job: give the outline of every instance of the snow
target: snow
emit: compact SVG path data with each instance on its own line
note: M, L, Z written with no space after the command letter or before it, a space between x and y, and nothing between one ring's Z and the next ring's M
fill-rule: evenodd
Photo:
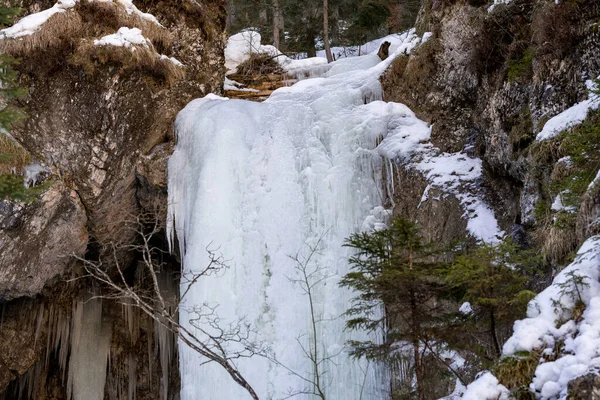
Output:
M23 36L30 35L37 31L49 18L56 14L65 12L67 10L75 6L76 2L75 0L58 0L58 2L52 7L46 10L26 16L10 27L0 31L2 38L18 38Z
M561 132L582 123L587 117L588 112L591 110L596 110L600 105L600 97L592 91L596 89L592 80L587 80L586 85L589 91L589 97L588 99L576 104L555 116L546 122L542 130L536 137L536 141L541 141L551 139L557 136Z
M243 87L244 85L240 83L225 77L224 86L224 90L226 91L230 91L251 92L259 92L258 90L250 88L245 88Z
M536 296L529 304L527 318L515 322L512 335L503 346L503 354L510 355L524 351L543 350L541 361L536 370L531 386L540 400L566 399L568 382L600 366L600 236L593 236L585 241L579 250L574 261L554 278L553 284ZM497 381L490 373L486 373L469 385L462 400L492 398L499 394ZM572 311L575 305L575 300L572 295L561 292L561 286L567 284L571 273L584 277L585 285L580 285L581 298L585 306L581 321L577 322L572 319ZM554 357L555 345L564 344L558 358ZM547 361L543 355L549 356Z
M129 49L132 51L136 51L136 46L149 48L150 40L144 37L140 29L136 28L121 27L115 34L108 35L94 41L94 46L109 46L124 47ZM180 61L173 57L169 57L165 55L158 55L158 59L170 62L179 67L183 67L183 65Z
M169 61L170 62L177 66L182 67L183 67L183 65L180 61L173 57L169 57L165 55L160 55L160 59L163 60Z
M460 400L466 389L466 388L461 381L457 378L455 382L455 388L451 394L442 398L438 399L439 400Z
M27 165L24 169L23 173L24 177L24 185L29 188L37 185L37 183L41 181L45 175L50 173L50 171L38 163L34 163Z
M274 57L274 60L278 62L283 69L294 74L318 66L326 65L328 60L318 57L309 58L300 60L294 60L284 55L277 49L274 46L261 44L261 36L258 32L251 30L246 30L229 37L225 50L225 66L229 74L236 72L237 66L250 58L251 54L268 54Z
M411 166L422 172L430 183L422 196L421 203L428 199L431 188L437 188L453 195L459 200L464 210L463 218L467 219L467 229L472 236L482 242L493 244L498 243L505 234L500 228L493 212L483 199L479 183L482 172L482 163L481 159L469 156L463 152L453 153L438 153L437 149L431 149L419 162L413 162Z
M377 54L382 43L386 41L390 42L389 54L392 54L397 51L399 47L406 46L406 36L407 32L392 34L366 43L359 46L355 46L337 47L339 46L330 47L335 60L352 57ZM432 32L426 32L421 39L423 43L430 39ZM319 50L317 53L317 57L326 58L325 50Z
M461 313L467 315L469 315L473 313L472 306L469 302L465 302L460 306L459 311Z
M513 0L494 0L493 4L488 8L488 12L492 12L496 6L500 5L501 4L508 4Z
M599 182L600 182L600 170L599 170L596 176L593 181L592 181L588 187L588 191L589 190L593 187Z
M462 396L462 400L508 400L509 396L509 392L508 389L499 383L497 378L489 372L485 372L472 383L468 385Z
M10 27L0 31L0 38L17 38L33 34L39 30L53 15L64 12L74 7L80 0L58 0L54 6L46 10L26 16ZM141 18L152 22L160 26L162 26L152 14L142 12L133 4L132 0L116 0L123 7L128 14L134 14ZM114 0L87 0L91 2L107 2L111 3Z
M354 294L336 284L347 271L350 249L342 246L346 237L363 229L379 229L385 224L390 211L384 209L384 200L393 188L392 161L432 147L420 142L428 140L431 129L404 105L383 102L379 77L394 59L394 55L372 66L299 82L293 86L278 89L263 103L225 99L213 95L193 101L177 116L176 123L177 144L168 164L169 188L168 237L172 245L175 232L179 240L184 272L207 265L206 247L219 248L230 267L222 276L210 276L200 280L190 291L181 308L182 324L188 324L190 306L207 303L219 304L218 313L223 325L243 317L257 330L252 339L266 344L284 368L259 357L237 360L237 366L261 398L280 398L288 395L288 389L302 390L305 383L299 376L289 374L287 368L306 376L313 370L296 338L306 345L310 337L310 317L307 299L289 278L294 276L294 264L288 255L305 254L307 247L321 241L320 248L313 260L332 277L314 287L314 302L319 324L318 342L324 356L331 356L333 363L324 363L329 383L325 395L331 399L388 398L384 371L372 364L352 360L344 349L348 339L365 340L367 334L347 331L341 317ZM180 344L181 400L201 398L205 400L244 399L249 397L217 364L205 364L195 352ZM229 57L240 55L238 45L228 47ZM413 44L413 34L404 37ZM364 389L356 382L366 382Z
M139 46L148 47L148 43L147 39L143 36L141 30L136 28L121 27L117 32L117 33L105 36L98 40L94 40L94 45L99 46L104 46L108 45L115 46L130 48L135 51L135 45Z
M249 59L250 55L254 53L267 54L271 55L288 74L299 79L306 77L316 77L324 75L330 76L354 70L365 70L376 65L381 61L377 55L380 44L384 41L389 41L391 45L389 50L390 54L397 53L409 53L415 46L428 40L432 34L428 32L421 37L417 36L414 29L402 33L391 35L373 41L361 46L363 57L355 57L351 60L345 60L346 56L336 56L336 61L328 64L324 52L317 52L317 57L294 59L286 56L273 46L261 44L261 36L258 32L251 30L246 30L231 36L228 40L225 52L225 64L229 74L235 73L238 65ZM335 52L341 49L335 47L331 50Z
M565 206L563 203L562 196L569 193L569 190L565 190L557 195L554 200L550 208L554 211L563 211L567 212L572 213L576 211L576 207L572 206Z

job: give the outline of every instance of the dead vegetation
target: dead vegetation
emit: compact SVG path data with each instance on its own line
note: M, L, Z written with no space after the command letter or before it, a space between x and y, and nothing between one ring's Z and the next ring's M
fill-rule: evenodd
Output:
M122 6L114 2L95 2L81 1L72 9L62 13L58 13L49 18L38 31L33 34L14 39L5 39L0 42L0 49L7 54L18 57L23 57L37 50L43 50L53 47L61 47L68 43L72 45L77 43L80 38L96 38L116 32L120 27L138 28L142 30L144 36L151 41L158 51L163 51L171 45L173 38L171 34L167 29L134 14L128 14Z
M31 158L29 153L21 146L7 135L0 133L0 175L9 174L17 174L21 173L24 167L31 163Z
M73 9L54 15L34 34L14 39L5 39L0 41L0 50L12 56L22 58L24 70L40 70L40 62L48 63L47 68L55 67L63 60L72 65L83 68L86 73L92 74L97 66L108 64L120 66L127 70L142 70L148 72L154 77L169 82L179 79L183 76L183 69L159 54L167 52L173 41L171 33L165 28L151 21L134 14L130 14L120 5L114 2L89 2L84 0L77 4ZM92 40L115 33L120 27L139 28L151 44L148 48L139 46L134 50L113 46L94 46Z
M81 43L76 50L71 59L72 64L83 69L86 74L90 75L94 75L100 66L113 65L118 67L127 72L134 71L143 71L158 79L166 82L170 84L184 77L184 69L165 57L161 57L152 46L136 46L133 48L114 46L95 46L92 40L86 40Z
M240 64L237 68L237 74L245 76L260 75L283 74L284 72L280 65L277 62L275 56L269 54L253 53L248 60Z

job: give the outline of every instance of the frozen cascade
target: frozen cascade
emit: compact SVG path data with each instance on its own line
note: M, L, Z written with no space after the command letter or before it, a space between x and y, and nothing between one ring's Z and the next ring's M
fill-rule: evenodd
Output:
M226 99L211 95L191 102L179 115L176 122L177 144L169 163L169 231L171 243L177 233L185 272L203 269L209 262L208 249L218 249L230 266L224 273L202 278L187 295L180 310L182 323L190 327L191 307L205 304L216 305L221 327L242 319L253 327L253 340L267 345L278 364L258 356L236 360L236 365L262 399L277 399L312 389L301 377L311 378L312 366L302 349L312 341L308 298L293 280L298 278L291 256L307 257L309 248L318 244L318 250L311 260L311 268L321 267L319 276L328 277L314 287L314 302L318 320L316 340L320 358L331 358L333 362L324 362L326 395L331 400L383 399L388 397L384 374L376 366L353 361L344 350L344 344L349 338L361 340L360 334L344 330L344 319L341 315L349 306L352 293L338 287L338 281L348 270L349 250L342 246L346 237L357 231L375 229L386 220L387 212L384 208L390 186L383 182L392 177L390 159L409 156L429 138L430 128L403 105L381 101L381 89L378 78L393 60L393 56L374 66L369 61L363 69L345 68L326 77L304 80L291 87L278 89L263 103ZM204 362L195 352L180 343L181 399L226 400L251 398L217 364ZM421 42L413 31L406 32L395 56L409 51ZM298 399L314 399L313 395L297 395Z

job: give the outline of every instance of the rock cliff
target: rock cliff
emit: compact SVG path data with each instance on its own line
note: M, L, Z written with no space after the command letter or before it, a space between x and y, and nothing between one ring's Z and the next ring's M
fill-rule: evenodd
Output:
M101 257L106 245L128 246L137 240L135 226L128 222L141 213L151 212L163 220L166 207L166 163L173 141L173 121L178 111L192 99L221 91L224 71L225 8L222 0L182 1L145 0L136 2L58 1L23 0L6 2L31 14L54 7L60 9L29 35L5 35L0 44L4 52L21 59L17 67L20 83L30 91L19 103L27 112L27 119L11 133L31 156L49 171L45 190L39 201L28 204L15 201L0 201L0 297L2 304L0 375L0 393L5 391L5 398L66 398L70 388L65 376L68 352L74 329L83 322L77 320L77 305L92 287L77 278L82 274L77 257ZM152 321L116 302L104 300L100 316L113 327L106 395L113 399L127 393L140 399L171 398L178 384L177 360L173 338L154 327ZM99 45L95 42L104 38L125 37L121 33L133 32L140 28L143 41L136 44ZM121 249L114 255L135 277L136 253ZM177 260L166 262L173 271L178 271ZM158 246L167 246L164 239Z

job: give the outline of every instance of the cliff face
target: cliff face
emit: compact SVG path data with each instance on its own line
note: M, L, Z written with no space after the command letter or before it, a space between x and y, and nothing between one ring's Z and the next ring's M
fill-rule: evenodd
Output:
M6 37L0 44L5 52L21 59L17 67L22 85L29 88L29 94L19 101L28 118L12 132L17 141L49 171L48 186L40 201L29 204L11 201L0 202L0 295L4 314L0 335L3 346L0 358L0 393L12 383L6 395L21 398L14 390L31 390L31 398L63 398L67 382L57 374L50 373L55 367L66 368L59 360L59 352L70 344L56 338L57 325L72 326L75 304L85 292L86 284L65 279L78 277L81 273L75 255L101 257L107 244L128 245L136 242L135 226L128 222L141 213L151 212L163 221L166 208L166 163L173 141L173 121L178 111L192 99L211 93L220 93L223 81L225 10L223 0L154 1L146 0L134 3L139 9L132 10L127 1L117 2L79 1L51 17L34 33L16 38ZM139 382L138 398L158 398L159 388L169 380L176 382L177 364L173 344L163 338L160 345L152 322L132 311L125 315L121 305L105 300L101 316L114 326L110 350L113 372L107 378L113 397L127 389L127 376ZM140 28L147 43L132 51L128 46L97 46L93 41L116 33L121 27ZM54 2L25 0L10 2L32 13L52 7ZM136 254L120 249L115 256L135 274ZM155 365L149 371L136 370L136 365ZM174 260L169 267L177 271L178 265ZM162 346L170 349L161 357ZM52 337L56 344L46 346Z
M463 172L451 173L410 159L396 167L394 207L396 213L418 221L427 236L437 242L448 243L465 237L472 241L479 239L470 224L483 209L477 205L479 201L486 204L498 223L499 229L521 244L536 249L548 261L548 270L541 271L536 284L541 290L550 284L549 277L573 260L574 252L589 238L599 232L600 196L597 174L599 115L593 106L589 111L583 107L594 99L594 82L600 75L600 31L598 27L600 3L593 1L513 0L490 9L490 1L424 1L417 23L417 29L434 33L429 41L408 56L399 57L383 77L384 100L407 104L420 118L432 124L431 141L437 152L437 159L457 157L481 166L481 171L472 182ZM585 398L596 388L597 374L590 374L568 384L571 398ZM573 117L574 106L585 110L581 119L567 125L561 122ZM520 391L504 378L498 375L498 379L510 390ZM513 326L506 326L503 340L511 336ZM531 377L523 383L527 394ZM519 371L511 371L510 376L518 376ZM454 183L438 184L439 180Z
M432 124L432 143L443 152L460 152L483 159L482 186L485 190L486 201L491 205L502 228L508 233L518 227L533 232L536 227L535 205L544 200L552 202L547 189L559 152L544 160L541 142L534 140L549 119L590 96L585 82L600 75L600 33L597 28L598 2L564 1L559 5L552 1L514 0L506 5L499 5L488 13L488 2L459 2L431 0L425 2L417 22L419 29L434 32L429 42L409 57L399 57L382 80L386 100L407 104L421 118ZM418 220L426 224L430 221L452 219L454 224L462 225L449 198L442 217L437 212L425 212L422 207L431 207L430 200L418 207L405 205L411 201L400 191L402 199L396 203L405 211L419 215ZM580 243L591 234L589 223L594 217L595 203L590 192L582 208L577 228ZM423 192L427 183L424 179L405 177L411 184L410 191L417 195ZM430 233L435 238L452 236L443 232L447 224L436 224Z

